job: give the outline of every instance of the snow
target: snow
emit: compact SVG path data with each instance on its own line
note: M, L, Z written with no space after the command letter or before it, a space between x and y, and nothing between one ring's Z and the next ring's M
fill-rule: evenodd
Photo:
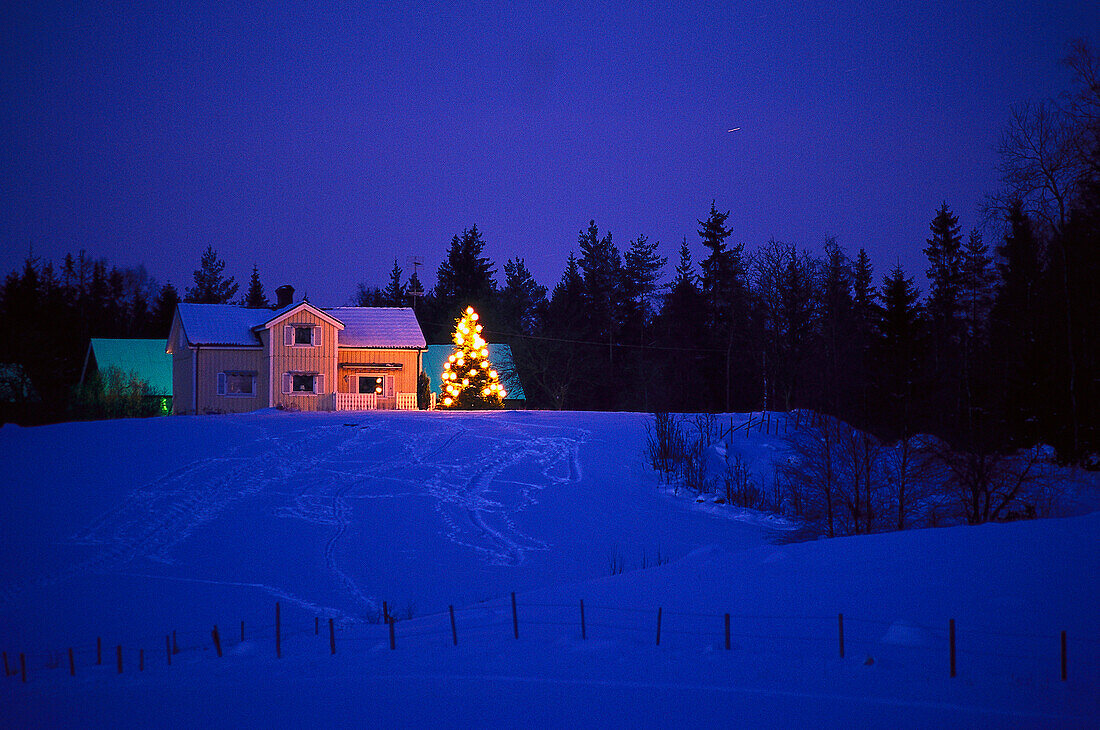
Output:
M46 727L193 726L321 727L389 723L407 727L556 726L949 727L1095 727L1100 721L1100 514L781 544L774 540L790 523L661 485L642 459L648 415L550 412L289 414L270 410L233 416L164 418L0 429L0 462L8 507L0 537L0 645L14 666L20 651L28 657L28 682L3 677L0 724ZM714 458L741 457L758 476L787 454L783 437L742 430L714 450ZM957 621L958 677L948 677L947 620ZM383 600L397 616L394 651L379 617ZM1059 631L1068 634L1068 680L1059 679ZM275 657L274 602L283 616L282 658ZM175 629L181 650L167 667L164 636ZM218 625L225 655L217 658L209 632ZM844 613L845 658L838 654L839 613ZM520 638L513 637L511 592L515 591ZM720 416L719 426L742 425L747 415ZM724 614L731 614L731 650L724 648ZM66 651L74 646L77 676L69 677ZM103 666L95 666L95 637L103 637ZM124 646L124 673L115 670L115 646ZM329 618L335 629L337 653L328 651ZM450 606L455 608L458 647L452 644ZM586 639L580 633L580 601L585 603ZM656 644L657 608L662 610L660 646Z

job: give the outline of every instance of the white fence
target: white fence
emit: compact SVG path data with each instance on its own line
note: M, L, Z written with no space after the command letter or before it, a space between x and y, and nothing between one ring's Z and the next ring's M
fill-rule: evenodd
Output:
M383 409L414 410L418 408L416 393L400 392L396 394L396 399L379 397L376 393L350 393L336 392L334 396L334 410L340 411L347 410L368 410Z

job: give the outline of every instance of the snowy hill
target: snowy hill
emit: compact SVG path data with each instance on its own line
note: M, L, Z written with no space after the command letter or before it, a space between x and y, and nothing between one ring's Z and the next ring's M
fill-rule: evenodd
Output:
M28 658L28 681L6 677L0 719L42 726L345 726L380 721L406 726L647 726L737 724L748 726L1094 726L1100 719L1100 550L1100 515L774 546L767 521L661 491L641 458L648 415L521 412L301 414L267 412L233 417L175 418L0 429L0 454L8 508L0 541L0 643L15 671L19 652ZM785 448L782 438L753 433L741 445L759 470ZM947 677L947 620L958 625L958 677ZM379 616L383 600L397 617L394 651ZM1068 635L1068 681L1060 680L1059 631ZM181 650L167 667L164 637L176 629ZM274 602L280 602L282 658L275 657ZM845 613L845 658L838 656L838 613ZM217 658L209 630L218 624L225 655ZM516 592L519 639L513 636L511 592ZM331 617L338 651L331 656L326 623ZM580 600L586 601L586 638L580 638ZM724 614L731 613L730 650L724 638ZM103 665L96 666L96 637L103 637ZM76 677L69 677L67 647L73 647ZM662 609L662 642L656 646L657 608ZM117 645L123 645L124 673L115 668ZM446 609L456 607L455 635Z

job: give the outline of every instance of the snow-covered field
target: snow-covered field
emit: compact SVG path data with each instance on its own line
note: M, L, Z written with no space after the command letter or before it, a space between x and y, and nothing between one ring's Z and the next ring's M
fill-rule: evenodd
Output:
M402 726L665 726L1096 727L1100 722L1100 515L776 545L772 540L782 523L661 491L642 457L648 415L523 412L298 414L264 412L228 417L184 417L0 429L5 511L0 530L0 646L15 671L20 652L27 657L27 681L1 676L0 726L340 726L384 723ZM784 449L783 438L753 432L737 445L760 476ZM947 620L956 620L958 677L948 677ZM377 623L383 600L397 617L392 651L386 626ZM1068 680L1060 680L1059 631L1067 631ZM275 658L274 606L281 607L283 657ZM176 630L180 652L166 665L165 635ZM225 657L217 658L210 631L218 624ZM845 657L839 657L838 613L844 613ZM513 635L511 592L516 592L519 639ZM458 646L453 645L449 606L455 606ZM731 614L731 649L725 649L725 613ZM331 617L338 650L331 655L327 622ZM69 676L67 648L73 647L77 676ZM103 665L96 666L96 637L103 637ZM117 645L123 645L124 672L117 673ZM580 600L586 607L585 639L580 626Z

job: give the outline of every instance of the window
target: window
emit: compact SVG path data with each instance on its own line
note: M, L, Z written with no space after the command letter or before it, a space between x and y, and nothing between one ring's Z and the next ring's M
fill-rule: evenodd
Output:
M321 345L321 328L317 325L306 323L290 324L284 326L284 345L290 347L317 347Z
M217 392L219 396L234 397L254 397L256 392L256 373L252 371L225 371L217 374Z
M316 373L288 372L283 375L283 383L282 392L285 394L300 395L324 393L323 375Z
M370 376L358 376L358 392L362 394L365 393L374 393L380 397L393 397L393 376Z

